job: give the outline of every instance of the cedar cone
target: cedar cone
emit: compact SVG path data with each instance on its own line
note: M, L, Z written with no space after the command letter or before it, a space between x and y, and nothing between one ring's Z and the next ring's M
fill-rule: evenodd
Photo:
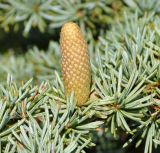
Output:
M64 24L61 30L60 38L61 56L61 62L62 72L66 96L69 96L73 90L75 96L75 100L77 105L80 106L84 105L88 98L90 93L91 75L91 71L89 58L87 46L86 42L79 27L74 23L71 22Z

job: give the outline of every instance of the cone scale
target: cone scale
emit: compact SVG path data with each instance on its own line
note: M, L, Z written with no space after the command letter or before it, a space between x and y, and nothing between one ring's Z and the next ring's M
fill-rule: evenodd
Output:
M70 22L65 24L64 24L61 30L60 38L61 56L61 60L62 74L64 83L65 91L66 96L68 96L73 92L74 92L76 104L80 106L84 105L88 99L90 92L91 76L91 72L89 58L87 46L86 42L80 29L75 23Z

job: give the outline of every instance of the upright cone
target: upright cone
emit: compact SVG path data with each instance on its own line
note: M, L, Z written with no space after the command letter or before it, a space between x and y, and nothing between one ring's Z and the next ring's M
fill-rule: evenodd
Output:
M83 36L80 30L80 28L74 23L71 22L64 24L61 30L60 38L61 54L61 60L62 72L65 90L66 96L70 95L72 91L74 92L75 96L75 100L77 105L80 106L84 105L88 98L90 93L91 75L90 63L89 58L88 52L87 45Z

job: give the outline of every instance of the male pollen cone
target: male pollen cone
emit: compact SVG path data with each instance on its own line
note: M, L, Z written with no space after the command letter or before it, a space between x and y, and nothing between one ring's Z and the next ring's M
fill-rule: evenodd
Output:
M74 23L71 22L64 24L61 30L60 38L61 56L61 60L62 72L65 90L65 94L68 96L70 95L72 91L74 92L76 103L79 107L80 106L84 105L88 98L90 93L91 75L90 63L89 58L87 46L86 42L79 27Z

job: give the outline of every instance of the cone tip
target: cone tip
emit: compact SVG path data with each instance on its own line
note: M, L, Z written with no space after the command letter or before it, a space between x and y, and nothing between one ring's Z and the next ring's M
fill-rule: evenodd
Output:
M62 26L61 33L64 33L62 32L67 33L65 32L69 33L72 33L72 35L74 31L75 32L80 31L80 29L78 25L76 23L72 22L68 22L66 23Z

